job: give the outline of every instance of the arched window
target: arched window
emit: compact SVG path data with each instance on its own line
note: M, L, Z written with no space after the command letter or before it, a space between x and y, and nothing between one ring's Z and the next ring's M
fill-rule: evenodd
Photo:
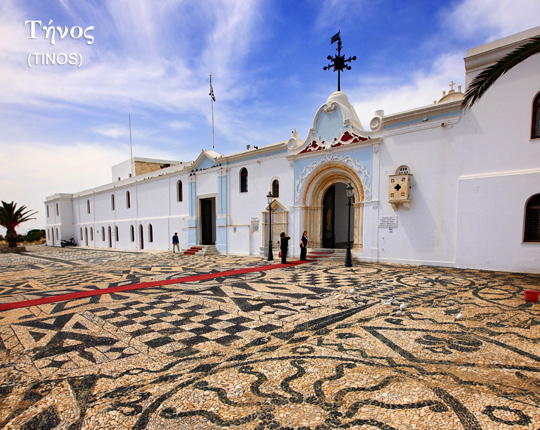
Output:
M149 224L148 229L148 238L149 242L153 242L153 228L151 224Z
M47 217L51 216L49 214L49 207L50 206L46 205L46 209Z
M130 193L128 190L126 193L126 206L128 209L131 208Z
M242 168L240 172L240 192L247 192L248 190L248 171L246 168Z
M117 243L119 240L119 230L117 225L115 228L115 235L116 239L115 239Z
M115 210L115 197L113 193L111 196L111 210Z
M183 200L183 195L182 182L180 179L177 183L177 200L178 202L182 202Z
M135 232L134 227L135 226L131 225L130 230L130 236L131 242L134 242L135 240Z
M59 206L57 202L56 205L56 215L59 216Z
M531 139L540 138L540 92L536 97L533 102L532 115L532 124Z
M102 225L102 241L105 241L105 229Z
M90 214L90 202L91 201L87 200L87 213Z
M540 194L536 194L531 197L528 201L526 205L525 214L524 237L524 242L540 242Z
M83 238L83 230L81 226L80 228L80 239L82 242Z
M56 230L56 239L59 240L59 233L57 227Z
M274 198L280 197L279 196L279 181L278 179L274 179L272 182L272 194Z
M93 227L90 227L90 240L94 241L92 240L94 240L93 233Z

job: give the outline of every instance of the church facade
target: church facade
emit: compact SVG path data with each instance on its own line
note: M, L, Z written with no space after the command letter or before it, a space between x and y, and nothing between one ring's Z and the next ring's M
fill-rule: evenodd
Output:
M219 252L240 255L266 255L269 239L276 249L280 232L286 232L291 238L289 244L291 256L298 256L301 233L307 231L311 248L333 249L345 247L350 239L353 257L360 261L401 263L522 272L540 272L540 56L536 55L509 71L470 109L461 109L462 92L453 88L434 104L387 116L383 111L376 111L368 129L364 128L346 94L339 91L331 94L315 114L313 124L303 140L295 130L289 140L252 148L230 155L222 155L212 151L203 151L196 160L183 163L165 160L137 159L113 167L113 181L109 184L72 194L55 194L46 198L47 245L59 246L62 239L74 238L80 246L105 248L163 250L172 249L171 237L178 231L182 250L197 245L215 245ZM469 50L465 59L466 85L483 69L539 32L537 28ZM352 199L347 197L347 186L352 187ZM270 191L273 197L271 206L266 198Z

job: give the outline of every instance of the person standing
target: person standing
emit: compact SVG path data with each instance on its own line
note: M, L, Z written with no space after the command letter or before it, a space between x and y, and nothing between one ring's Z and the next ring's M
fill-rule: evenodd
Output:
M308 244L307 231L304 231L301 239L300 246L301 251L300 254L300 260L303 261L307 261L307 246Z
M288 248L288 241L290 240L290 236L289 238L284 231L280 235L281 241L280 245L281 255L281 261L282 265L287 263L286 259Z
M178 250L179 253L180 251L179 244L179 240L178 233L175 232L174 236L172 238L173 250L173 254L175 251L175 246Z

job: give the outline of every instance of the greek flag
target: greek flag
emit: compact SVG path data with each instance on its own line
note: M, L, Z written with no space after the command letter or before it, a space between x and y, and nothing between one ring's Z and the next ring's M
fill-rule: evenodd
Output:
M212 84L212 76L210 73L210 92L209 94L213 101L215 102L216 100Z

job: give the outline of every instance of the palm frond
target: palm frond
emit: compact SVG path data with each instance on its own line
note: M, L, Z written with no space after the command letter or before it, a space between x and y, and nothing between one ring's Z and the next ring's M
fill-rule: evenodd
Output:
M2 206L0 206L0 225L1 225L7 228L11 228L29 220L36 219L31 217L39 212L35 211L29 210L28 211L24 205L17 209L17 204L13 202L9 203L2 201Z
M472 107L495 82L499 78L511 69L531 56L540 53L540 36L536 36L531 38L523 45L517 48L477 75L470 84L465 94L461 105L464 109Z

